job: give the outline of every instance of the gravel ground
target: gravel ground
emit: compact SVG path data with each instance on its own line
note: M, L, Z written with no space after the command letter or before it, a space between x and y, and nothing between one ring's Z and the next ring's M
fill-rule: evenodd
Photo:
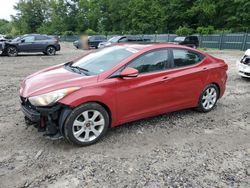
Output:
M83 51L73 49L72 44L62 44L62 51L54 57L48 57L40 54L22 55L14 58L0 57L0 151L0 188L15 187L128 187L240 187L250 187L250 80L243 79L236 74L235 61L240 58L243 52L235 51L207 51L212 55L224 59L229 65L229 78L225 95L218 103L217 107L210 113L204 114L191 110L186 110L167 114L123 125L111 130L102 141L89 147L80 148L71 145L64 141L53 141L45 139L34 127L26 127L19 105L18 91L20 81L31 73L48 66L69 61L81 55Z

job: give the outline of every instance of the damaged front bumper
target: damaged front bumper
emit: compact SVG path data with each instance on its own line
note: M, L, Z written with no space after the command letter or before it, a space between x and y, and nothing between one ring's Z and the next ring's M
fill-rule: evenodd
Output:
M237 64L238 72L238 73L240 76L250 78L250 63L246 63L245 61L241 60L242 61L237 61L236 66Z
M49 107L36 107L30 104L30 103L27 99L27 98L20 97L21 103L21 109L25 116L26 120L28 120L29 124L33 124L41 131L46 132L45 135L50 137L54 137L56 134L59 139L60 135L64 137L64 133L63 126L65 121L69 114L71 113L72 109L68 106L58 103L56 105Z

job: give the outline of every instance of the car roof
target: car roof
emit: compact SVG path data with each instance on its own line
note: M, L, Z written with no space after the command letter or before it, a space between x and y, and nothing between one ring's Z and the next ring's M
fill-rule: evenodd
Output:
M178 48L187 49L195 51L197 51L196 49L188 47L188 46L181 45L170 43L159 43L143 44L139 44L133 43L135 44L127 43L124 43L120 44L115 44L117 45L124 46L130 48L134 48L138 50L148 49L151 50L149 49L165 48Z
M22 36L49 36L46 34L25 34Z

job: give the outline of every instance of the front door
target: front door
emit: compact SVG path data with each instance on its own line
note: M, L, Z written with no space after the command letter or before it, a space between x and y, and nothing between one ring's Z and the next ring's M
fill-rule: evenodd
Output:
M133 67L139 71L138 77L132 78L116 78L116 90L117 94L116 99L116 104L117 114L121 122L125 122L130 121L158 113L167 107L170 98L166 97L168 94L171 95L168 85L166 84L168 79L167 74L169 66L169 49L159 49L149 52L145 53L135 60L127 65L129 67Z
M20 43L19 44L19 51L22 52L33 52L35 51L34 46L35 37L33 36L28 36L23 38L22 38Z

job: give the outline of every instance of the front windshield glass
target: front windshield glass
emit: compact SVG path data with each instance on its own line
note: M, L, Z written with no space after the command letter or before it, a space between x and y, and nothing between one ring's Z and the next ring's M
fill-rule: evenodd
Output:
M179 42L186 40L185 39L185 37L176 37L174 40L174 41Z
M122 46L112 46L114 47L109 47L92 53L84 57L72 64L72 66L77 67L78 67L85 70L91 74L95 74L93 75L99 74L108 70L112 68L131 55L137 52L137 50L133 48L130 48Z
M16 37L16 38L11 41L16 41L20 40L21 37Z
M108 42L115 43L117 43L121 37L119 36L115 36L117 37L113 37L108 40Z

